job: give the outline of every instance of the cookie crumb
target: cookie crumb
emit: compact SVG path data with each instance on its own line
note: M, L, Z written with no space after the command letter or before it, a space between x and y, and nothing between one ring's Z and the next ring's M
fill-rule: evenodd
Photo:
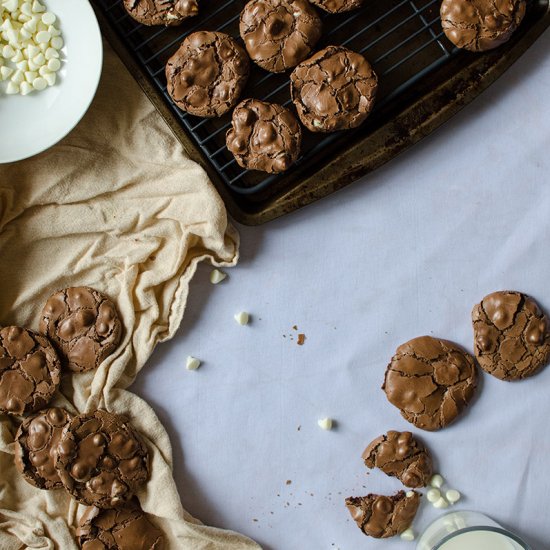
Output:
M303 345L305 341L306 337L305 334L301 333L298 334L297 343L299 345Z

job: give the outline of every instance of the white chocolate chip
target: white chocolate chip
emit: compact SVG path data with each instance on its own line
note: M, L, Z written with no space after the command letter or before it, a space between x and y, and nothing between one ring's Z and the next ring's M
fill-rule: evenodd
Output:
M433 503L433 506L438 509L443 509L448 507L449 505L447 501L442 497Z
M321 128L323 125L321 121L317 119L314 119L313 122L313 126L319 128Z
M227 276L228 275L218 269L214 269L210 274L210 282L213 284L217 284L224 280Z
M248 324L249 320L249 314L246 312L242 311L234 315L234 320L235 318L236 322L243 326Z
M60 61L56 58L51 58L53 59L48 60L47 65L48 69L52 72L56 72L60 69L61 65Z
M32 84L34 79L35 79L38 77L38 73L35 71L27 71L23 74L25 74L25 80L30 83Z
M200 366L201 364L200 360L191 356L188 356L186 362L186 369L189 370L197 370Z
M415 492L411 490L406 492L406 497L408 498L412 498L415 494Z
M318 420L318 426L324 430L331 430L333 426L333 421L331 418L327 417Z
M38 53L37 55L32 58L33 63L39 67L45 64L46 62L45 57L43 53Z
M23 71L19 69L17 69L14 73L11 78L11 81L19 85L20 84L25 80Z
M48 85L48 83L45 78L41 77L37 77L32 81L33 88L39 91L44 90Z
M402 540L409 541L414 541L415 539L415 535L412 529L413 528L409 528L407 529L401 533L400 537Z
M59 36L54 36L53 38L52 36L50 43L53 48L57 50L59 50L63 47L64 43L62 38Z
M9 78L13 73L14 71L15 70L9 67L3 66L1 67L0 68L0 74L1 80L5 80Z
M436 475L433 475L429 482L430 486L437 488L441 488L444 482L444 480L442 476L438 474L434 474Z
M450 489L446 491L445 496L447 500L448 500L450 504L453 504L459 501L461 497L461 495L459 491L452 489Z
M440 490L435 488L432 488L427 491L426 496L427 500L432 503L436 502L441 496Z
M45 58L48 60L55 58L59 58L59 54L58 51L53 48L49 47L48 47L45 52Z
M41 43L46 43L50 42L51 38L52 38L50 33L49 32L45 30L40 30L35 36L35 41L40 44Z
M33 4L32 5L32 12L35 13L39 13L44 12L47 10L46 9L38 0L34 0Z
M56 73L46 72L48 73L46 73L42 75L47 82L49 87L55 85L56 81Z
M28 83L27 81L23 81L20 86L20 94L24 96L30 93L33 89L32 84Z
M7 84L6 93L6 94L11 95L18 94L19 92L19 84L13 81L11 81Z
M56 20L57 19L55 15L51 12L46 12L42 15L41 19L44 24L48 25L52 25Z

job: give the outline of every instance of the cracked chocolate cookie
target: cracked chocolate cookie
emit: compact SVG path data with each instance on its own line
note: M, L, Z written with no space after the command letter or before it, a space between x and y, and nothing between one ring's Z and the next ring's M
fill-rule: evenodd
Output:
M497 47L509 40L511 36L523 19L526 9L526 0L443 0L440 11L442 26L447 38L457 47L476 52L489 50Z
M367 117L373 108L377 89L377 77L371 66L363 56L343 47L329 46L297 66L291 74L291 95L301 121L312 132L330 132L358 127Z
M476 369L473 357L451 342L427 336L422 336L409 341L399 346L386 371L383 388L389 401L399 409L404 418L419 428L431 431L440 429L450 424L469 403L475 392L477 382Z
M24 420L18 430L15 440L15 465L18 470L30 484L41 489L57 489L63 487L55 466L55 452L61 436L63 429L73 417L63 408L50 408L41 411L37 414Z
M474 332L474 347L477 360L483 370L502 380L517 380L531 376L550 361L550 328L547 318L532 298L519 292L511 291L499 291L488 295L473 308L472 316Z
M255 99L247 99L240 103L234 110L232 120L232 127L228 131L226 137L227 148L233 153L238 164L243 168L271 173L284 172L298 158L301 144L301 130L298 122L289 110L277 104L266 103Z
M364 534L376 538L386 538L398 535L411 526L418 509L421 495L414 491L407 492L401 491L392 496L370 494L365 497L350 497L346 499L346 505L352 517Z
M76 533L81 550L161 550L165 547L163 533L149 520L136 501L132 500L122 508L105 510L94 507L88 508L81 519Z
M53 347L46 337L33 331L15 326L10 326L0 329L0 412L17 415L33 412L43 407L50 401L60 382L61 365L57 354Z
M56 458L55 467L64 486L79 503L102 508L111 508L121 505L130 499L135 491L147 481L149 473L148 452L145 446L125 417L102 410L75 416L65 427L56 450Z
M325 11L329 13L338 13L350 11L358 8L362 6L365 0L310 0L312 4L317 6Z
M121 324L114 305L109 298L98 291L87 287L72 287L58 291L48 299L41 314L39 330L48 336L58 351L63 366L74 372L83 372L97 368L105 358L115 350L120 340L121 332Z
M363 453L362 457L367 468L378 468L388 475L399 479L406 487L415 488L426 487L432 475L432 461L429 451L409 432L388 431L385 435L378 437L369 444Z
M249 59L244 49L229 35L219 32L198 31L188 36L166 64L167 91L177 106L184 111L199 117L214 117L223 115L235 105L245 86L249 75Z
M251 59L258 65L268 71L277 73L285 71L295 66L306 58L311 52L321 36L322 28L321 20L313 7L305 0L252 0L246 4L240 18L240 33Z
M180 25L185 19L197 15L199 11L197 0L124 0L124 7L132 18L141 23L148 26L159 25L173 26Z

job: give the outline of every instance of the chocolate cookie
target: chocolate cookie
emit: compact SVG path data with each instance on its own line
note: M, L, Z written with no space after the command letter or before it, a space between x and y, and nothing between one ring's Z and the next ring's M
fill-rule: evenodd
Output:
M0 329L0 412L17 415L33 412L43 407L50 401L60 382L61 365L56 352L46 337L33 331L20 327L11 326Z
M74 372L82 372L97 368L105 358L115 350L120 340L121 332L121 324L114 305L111 300L97 290L85 287L74 287L61 290L50 297L43 309L40 321L39 330L48 336L55 346L65 367Z
M329 132L357 127L367 118L374 104L377 88L377 77L368 61L361 55L343 47L329 46L297 66L291 74L291 95L301 121L312 132Z
M313 7L305 0L252 0L246 4L240 18L240 33L251 59L261 67L271 72L283 72L290 68L294 67L308 56L315 46L321 36L322 28L321 20Z
M41 489L57 489L63 487L55 466L55 452L64 427L73 417L63 408L50 408L41 411L37 414L24 420L18 430L15 440L15 466L30 484Z
M189 17L197 15L199 10L197 0L124 0L124 6L132 18L141 23L148 26L157 25L175 26L180 24Z
M249 74L249 59L243 48L229 35L219 32L199 31L188 36L167 63L166 68L167 91L179 108L193 115L203 117L214 117L223 115L235 105L246 84Z
M365 497L350 497L346 499L346 505L352 516L363 533L374 538L386 538L398 535L411 526L418 509L421 495L414 491L407 492L401 491L391 497L379 495L370 494Z
M63 484L76 500L83 504L96 506L100 508L111 508L120 505L129 500L138 487L145 483L149 475L148 454L146 447L130 425L125 417L102 410L77 416L64 428L57 450L56 468Z
M132 500L123 508L104 510L94 507L89 508L84 514L81 519L76 533L80 547L84 550L161 550L165 547L163 534L156 526L151 523L136 501Z
M457 47L476 52L488 50L495 48L509 40L512 34L520 24L525 14L526 8L526 0L443 0L440 11L442 26L447 38Z
M310 0L312 4L313 4L324 10L329 13L337 13L350 11L358 8L362 6L365 0Z
M550 361L550 329L547 317L543 314L534 300L525 294L513 291L500 291L488 295L478 304L473 309L472 315L474 331L474 344L475 354L479 364L485 371L503 380L517 380L531 376Z
M419 428L431 431L440 429L451 423L468 404L475 392L477 381L474 359L451 342L433 338L428 335L414 339L400 346L388 366L382 388L385 392L389 401L401 410L402 416Z
M247 99L240 103L234 110L232 120L232 127L228 131L226 137L227 148L233 153L239 165L244 168L272 173L282 172L288 169L299 156L301 144L301 130L298 122L289 110L277 104L266 103L255 99Z
M378 468L388 475L397 478L406 486L412 488L426 487L432 475L432 460L429 452L424 445L414 438L411 432L405 432L389 431L388 433L377 438L368 445L362 456L368 468Z

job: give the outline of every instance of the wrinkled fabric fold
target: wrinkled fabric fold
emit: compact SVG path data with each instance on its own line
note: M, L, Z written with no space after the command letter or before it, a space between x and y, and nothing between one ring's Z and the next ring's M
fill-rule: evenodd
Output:
M37 330L41 310L48 296L63 287L85 285L102 291L114 301L124 324L120 346L96 371L79 374L65 373L53 404L66 407L73 413L102 408L127 415L146 441L151 457L151 479L138 495L141 505L166 534L167 548L201 550L244 550L260 548L255 542L238 534L202 525L183 509L172 474L172 450L168 436L152 408L127 389L158 343L172 338L181 322L189 290L189 283L200 261L206 260L217 266L233 266L238 258L238 234L228 221L225 208L202 168L187 158L176 138L107 44L101 84L91 108L73 132L53 148L29 160L0 166L0 327L14 324ZM74 532L83 509L64 490L42 491L28 484L16 470L13 461L13 441L19 421L0 413L0 549L30 548L70 550L77 547Z

